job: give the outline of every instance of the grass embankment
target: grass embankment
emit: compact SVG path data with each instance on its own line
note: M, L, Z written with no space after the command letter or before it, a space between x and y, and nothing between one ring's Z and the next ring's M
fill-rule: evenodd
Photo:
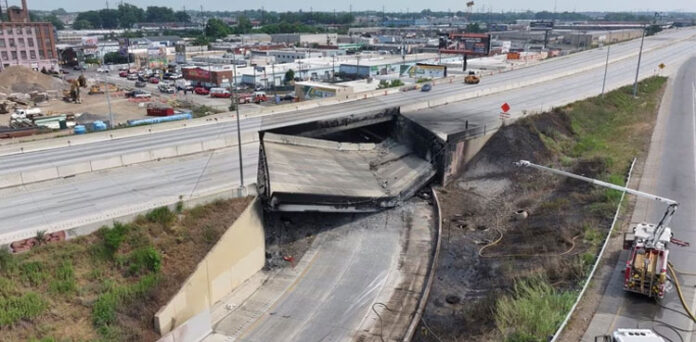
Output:
M153 315L176 291L208 251L248 204L248 198L216 202L186 210L179 204L174 212L165 207L156 209L128 224L116 224L111 228L104 227L95 233L63 242L41 245L24 254L13 255L4 250L0 254L0 338L4 341L144 341L157 339L152 327Z
M639 99L632 98L632 87L625 87L609 93L603 98L597 97L577 102L555 110L556 114L568 116L573 133L568 135L553 131L542 133L532 124L527 125L539 134L547 148L553 151L558 164L564 167L576 165L585 160L600 164L605 171L599 178L613 183L623 185L626 172L633 158L646 152L648 148L654 121L666 79L661 77L654 77L639 83ZM532 341L545 341L555 332L575 300L582 283L571 289L556 289L544 277L532 277L518 280L511 294L497 299L495 307L495 323L505 340L513 342ZM587 224L582 235L583 241L591 247L577 256L577 263L585 276L589 271L607 233ZM601 192L597 202L591 206L590 210L610 218L619 202L620 192L601 188L595 188L590 191ZM563 210L564 199L560 198L545 204L547 208ZM533 121L535 117L525 119Z

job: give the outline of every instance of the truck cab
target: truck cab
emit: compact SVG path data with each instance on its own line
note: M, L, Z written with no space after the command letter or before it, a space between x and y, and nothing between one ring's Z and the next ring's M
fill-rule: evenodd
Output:
M665 340L653 331L649 329L618 329L611 334L613 335L604 335L595 337L595 342L665 342Z

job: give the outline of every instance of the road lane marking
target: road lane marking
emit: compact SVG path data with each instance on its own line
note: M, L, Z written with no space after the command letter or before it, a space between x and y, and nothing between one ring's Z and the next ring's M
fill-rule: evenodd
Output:
M619 305L619 307L616 313L613 318L608 330L607 330L606 334L611 334L614 330L615 325L618 318L621 314L622 311L624 307L624 305Z
M694 159L694 175L696 176L696 81L692 81L692 138L693 136L692 145L692 151ZM686 341L692 341L692 332L691 332L694 328L694 320L689 319L688 329ZM693 312L693 309L696 304L696 294L694 294L691 304L690 308ZM694 180L694 184L696 184L696 178Z

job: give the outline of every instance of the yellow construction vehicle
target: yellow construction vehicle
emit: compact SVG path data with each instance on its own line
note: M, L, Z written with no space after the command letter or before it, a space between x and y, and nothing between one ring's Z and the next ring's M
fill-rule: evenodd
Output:
M118 89L115 85L111 84L107 84L106 86L103 84L95 84L90 87L88 94L90 95L97 94L104 94L107 86L109 91L110 92L114 92L118 91Z
M472 71L469 71L468 75L465 78L465 84L478 84L480 81L480 77L475 75L476 74Z

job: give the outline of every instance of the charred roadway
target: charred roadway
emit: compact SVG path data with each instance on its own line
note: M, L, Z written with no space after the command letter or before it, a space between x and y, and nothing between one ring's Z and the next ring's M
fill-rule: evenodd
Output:
M690 273L696 272L696 70L696 57L692 57L680 67L675 76L671 79L661 105L660 112L639 189L651 193L678 201L680 205L670 224L675 238L691 242L692 247L678 247L672 244L669 259L678 270ZM655 301L638 295L628 294L623 291L623 271L628 255L628 251L623 251L616 265L610 265L615 267L600 303L582 340L588 342L594 341L594 336L608 334L617 328L651 328L671 341L696 341L694 322L685 316L675 289L669 291L658 305ZM642 221L657 222L662 216L666 207L658 202L638 199L631 224ZM693 312L696 302L696 276L678 275L686 301ZM661 324L667 323L685 331L679 333Z

